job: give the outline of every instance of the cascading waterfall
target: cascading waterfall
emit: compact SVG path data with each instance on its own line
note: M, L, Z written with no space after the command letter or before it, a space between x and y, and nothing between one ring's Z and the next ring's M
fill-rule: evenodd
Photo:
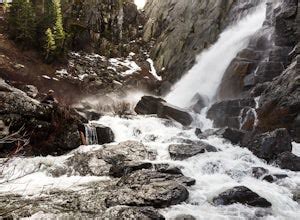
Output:
M86 142L89 146L90 145L98 144L98 140L96 128L95 127L88 124L86 124L84 125L85 129L85 134Z
M266 8L265 4L261 4L255 11L240 21L235 25L225 30L220 36L217 42L206 51L205 51L196 58L196 63L180 81L172 88L171 92L167 95L166 100L174 105L186 108L192 98L196 93L208 97L211 101L215 95L224 73L232 60L234 59L238 52L247 47L250 37L261 28L265 19L266 12Z

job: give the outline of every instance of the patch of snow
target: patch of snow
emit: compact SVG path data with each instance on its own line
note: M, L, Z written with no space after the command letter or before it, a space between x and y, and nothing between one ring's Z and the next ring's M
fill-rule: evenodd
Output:
M69 75L68 71L65 69L60 69L62 70L57 70L56 73L57 74L62 77L67 76Z
M84 78L88 77L88 74L83 74L78 76L79 80L82 80L80 81L84 80Z
M46 79L51 80L51 77L50 77L46 75L42 75L42 77Z
M293 146L292 153L300 157L300 143L293 142L292 144Z
M150 69L150 73L158 80L161 81L162 79L162 77L157 75L156 69L155 69L153 60L149 58L148 57L147 61L150 65L151 71Z
M113 66L117 68L124 67L125 67L129 69L125 71L120 73L123 76L128 76L133 74L141 70L141 69L136 63L136 62L128 60L128 59L122 61L121 59L117 58L110 58L109 61L111 64Z

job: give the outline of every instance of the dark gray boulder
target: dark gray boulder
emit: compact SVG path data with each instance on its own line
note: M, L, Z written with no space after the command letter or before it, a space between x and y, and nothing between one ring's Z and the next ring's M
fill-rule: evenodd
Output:
M294 171L300 171L300 157L297 156L290 152L285 152L281 154L280 154L277 158L276 162L280 167L284 169L288 169Z
M158 211L151 207L140 207L120 206L116 206L107 210L102 217L102 219L116 219L120 220L125 219L123 220L129 219L148 220L163 220L165 219Z
M143 96L134 109L137 114L149 115L153 114L157 114L158 110L160 104L166 102L166 101L161 98L152 96Z
M191 103L190 109L194 111L194 112L199 114L200 112L201 114L201 110L209 104L209 98L205 96L203 96L198 93L192 98Z
M229 100L218 102L211 106L207 113L207 117L212 120L214 121L214 126L217 127L227 127L239 129L240 127L240 120L241 122L240 115L241 111L246 107L253 108L256 106L255 100L252 98L247 98L245 99L237 99Z
M192 117L186 110L169 104L164 100L160 98L152 96L144 96L138 103L135 108L135 112L139 114L149 115L153 114L157 114L158 117L163 118L175 120L185 126L189 126L193 122L193 118Z
M287 152L291 152L292 150L292 141L290 136L287 130L285 129L277 129L277 130L270 132L265 133L256 135L252 135L250 134L246 135L243 141L242 146L247 148L257 156L260 158L264 159L269 162L276 159L281 153Z
M216 132L216 134L228 140L232 143L235 144L237 144L241 143L246 133L246 132L243 131L238 129L230 128L226 127L228 128L221 129Z
M135 171L145 169L151 169L152 167L152 163L140 162L135 161L123 162L122 161L119 161L111 167L109 171L109 175L115 177L121 177L129 174Z
M114 142L115 138L114 134L111 128L107 127L108 126L99 125L95 125L97 135L98 143L99 145L100 143L100 145Z
M173 160L184 160L193 156L207 152L217 152L217 150L215 147L204 142L199 141L194 144L174 144L169 146L169 150L170 156Z
M261 207L265 208L270 207L273 205L265 199L261 197L256 193L252 191L246 187L242 186L238 186L228 190L222 193L213 199L213 203L216 205L229 205L233 204L238 203L255 207Z
M173 177L175 175L170 175L159 173L155 171L142 170L133 173L126 177L121 179L117 184L114 191L111 192L107 197L105 201L106 207L110 207L118 205L139 206L152 206L156 208L162 208L178 204L187 200L189 195L187 190L182 184L181 186L182 180Z
M161 103L159 106L158 111L157 113L158 117L170 119L172 119L178 122L184 126L188 126L192 124L193 120L193 117L184 109L179 108L175 106L171 105L167 103Z
M196 218L194 216L190 215L183 214L181 215L176 216L174 220L196 220Z

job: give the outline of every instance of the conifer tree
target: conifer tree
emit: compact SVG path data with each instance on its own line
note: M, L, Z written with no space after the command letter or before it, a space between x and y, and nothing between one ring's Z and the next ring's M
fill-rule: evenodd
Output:
M14 0L12 3L10 10L9 17L8 22L9 20L9 32L11 37L16 40L22 43L24 45L22 46L27 46L31 45L35 42L36 28L36 20L35 16L34 9L31 2L28 0Z
M64 45L65 38L66 36L63 26L63 19L61 11L61 4L60 0L53 0L54 11L55 15L54 33L54 35L55 41L58 49L61 50L63 49Z
M45 59L48 60L49 58L49 57L53 56L55 49L56 51L56 46L54 37L51 29L49 28L48 28L45 33L46 37L46 43L44 47L46 54L46 55Z
M4 14L5 13L6 13L9 8L9 5L7 0L4 0L3 3Z

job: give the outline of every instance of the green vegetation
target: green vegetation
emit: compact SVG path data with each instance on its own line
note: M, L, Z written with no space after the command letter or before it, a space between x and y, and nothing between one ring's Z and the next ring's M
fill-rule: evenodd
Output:
M59 58L63 56L65 49L66 33L64 29L63 21L63 17L61 9L61 0L53 0L45 1L45 5L41 6L45 8L45 12L43 13L37 18L36 13L39 12L39 8L35 8L38 4L33 5L31 0L14 0L9 11L8 23L9 25L9 34L12 39L21 44L24 48L35 47L43 50L45 57L47 61Z
M55 53L57 47L56 46L54 37L51 29L49 27L45 33L46 37L46 43L44 47L46 56L45 59L47 60L51 60Z
M36 39L36 19L34 10L33 6L31 2L27 0L14 0L10 8L8 20L9 24L9 33L12 38L17 41L21 43L23 47L28 47L34 43Z

